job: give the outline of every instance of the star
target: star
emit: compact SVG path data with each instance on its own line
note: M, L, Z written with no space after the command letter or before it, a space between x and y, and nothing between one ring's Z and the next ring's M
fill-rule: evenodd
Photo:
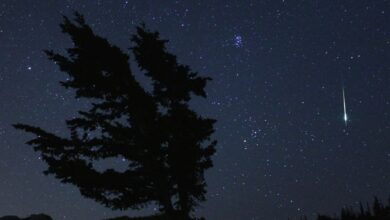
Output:
M241 35L235 35L233 39L233 43L234 47L239 48L241 48L243 45L243 40Z

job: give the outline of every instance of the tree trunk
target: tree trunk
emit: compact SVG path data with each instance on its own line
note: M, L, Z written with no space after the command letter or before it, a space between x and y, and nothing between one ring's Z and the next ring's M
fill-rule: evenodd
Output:
M187 192L179 191L179 200L181 217L182 215L183 219L190 219L189 214L190 212L189 197Z
M163 206L164 212L170 216L172 216L174 212L174 210L171 199L168 194L169 193L164 193L162 201L161 201Z

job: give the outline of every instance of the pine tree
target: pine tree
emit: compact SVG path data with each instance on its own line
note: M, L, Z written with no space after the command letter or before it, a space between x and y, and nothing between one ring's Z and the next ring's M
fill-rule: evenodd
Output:
M363 203L359 203L359 207L360 211L359 212L355 212L352 207L346 207L341 210L341 216L332 218L328 216L324 215L319 215L317 219L318 220L386 220L390 219L390 202L388 206L384 206L380 200L376 197L374 197L374 201L373 203L372 210L370 207L367 202L367 207L365 210L364 208L362 204Z
M216 141L210 139L215 120L199 116L195 111L191 110L188 103L192 96L207 97L204 89L210 78L200 77L187 66L179 64L175 56L167 52L165 45L167 41L161 40L158 33L147 30L144 25L137 26L137 33L131 38L134 45L131 49L140 70L151 79L154 91L148 92L137 82L129 65L129 56L103 38L96 35L86 23L82 15L76 13L74 22L65 17L61 27L63 32L71 37L75 47L67 49L68 57L51 51L45 51L49 58L59 66L61 71L66 72L69 76L68 80L61 82L62 87L75 90L75 97L91 101L91 108L87 111L79 111L78 116L65 122L70 133L69 137L60 137L39 127L17 123L14 127L36 135L27 143L40 153L43 160L48 164L48 169L43 173L53 175L64 183L69 183L77 186L83 196L93 199L113 209L140 209L147 205L154 203L160 206L162 212L169 216L179 215L178 219L189 219L192 211L201 202L205 200L206 186L203 172L212 166L211 156L215 153ZM120 172L112 168L100 171L94 167L94 162L109 158L124 158L129 163L126 171Z

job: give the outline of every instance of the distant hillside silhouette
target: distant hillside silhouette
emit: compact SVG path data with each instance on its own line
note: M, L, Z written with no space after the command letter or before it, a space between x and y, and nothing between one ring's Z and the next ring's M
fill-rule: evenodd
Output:
M50 216L43 214L33 214L28 217L24 218L20 218L16 216L8 216L0 217L0 220L53 220Z
M169 220L182 219L179 215L175 217L173 216L168 216L164 214L158 214L156 215L151 216L137 217L131 217L123 216L114 218L106 219L104 220ZM206 220L203 218L194 218L191 220Z

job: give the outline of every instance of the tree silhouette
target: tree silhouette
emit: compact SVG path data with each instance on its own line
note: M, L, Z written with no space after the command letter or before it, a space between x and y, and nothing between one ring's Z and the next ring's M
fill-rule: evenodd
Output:
M204 89L210 78L200 77L187 66L179 64L175 56L167 52L165 45L167 41L161 40L158 33L147 30L144 25L138 26L136 34L131 39L134 45L131 49L140 70L151 79L153 90L148 92L137 82L129 65L129 56L103 38L96 35L86 23L82 15L75 13L74 22L65 17L60 26L63 32L71 37L73 44L72 48L67 49L68 57L51 51L45 51L49 58L59 66L61 71L66 72L69 76L66 81L60 82L63 87L75 90L75 97L89 100L91 104L89 111L79 111L78 116L65 122L70 133L69 137L60 137L41 128L23 124L15 124L14 127L36 135L27 143L40 153L43 160L48 164L48 169L43 173L53 175L64 183L70 183L77 186L83 196L93 199L112 209L139 209L153 203L159 205L161 212L168 216L180 216L176 219L189 219L192 211L199 203L205 200L205 186L204 171L212 166L211 156L215 153L216 141L209 138L214 131L213 126L215 120L202 117L188 107L191 96L207 97ZM120 172L114 167L101 171L96 168L95 163L108 158L124 158L128 163L127 170Z
M319 215L317 216L317 220L389 220L390 218L390 197L389 200L389 205L385 206L383 204L377 197L374 197L374 201L371 209L367 202L367 208L363 207L362 203L359 204L359 212L353 211L355 210L351 207L346 207L342 208L340 215L340 217L330 217L326 215ZM303 218L307 219L306 217Z

